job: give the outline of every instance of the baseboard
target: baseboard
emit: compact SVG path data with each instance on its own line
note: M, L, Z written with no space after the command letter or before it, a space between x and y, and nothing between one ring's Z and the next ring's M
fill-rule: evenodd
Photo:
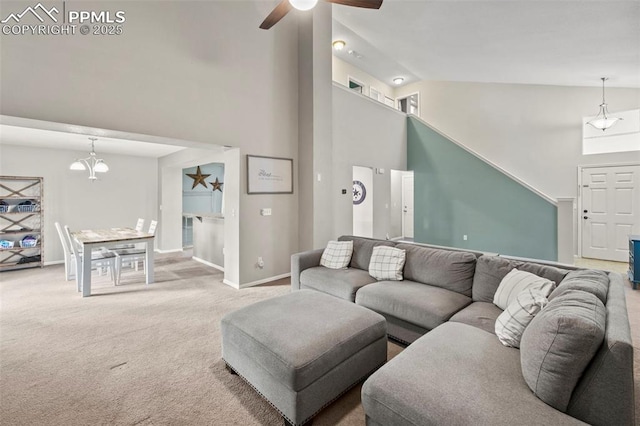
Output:
M230 286L231 287L239 290L240 288L240 286L236 283L233 282L226 279L223 279L223 283Z
M275 276L274 276L259 280L247 283L242 284L238 284L233 282L226 279L223 280L223 283L232 287L236 289L242 289L251 287L256 286L278 280L290 277L292 273L287 273Z
M209 266L218 270L224 272L224 267L218 265L207 261L197 257L193 256L192 255L192 260L196 261L205 265Z
M46 261L44 262L44 266L49 266L61 264L63 264L66 262L63 260L59 260L57 261Z
M154 252L162 254L171 253L183 252L183 250L181 247L180 249L162 250L158 249L154 249Z
M286 273L284 274L283 274L267 278L261 280L255 281L248 283L240 284L239 288L241 289L255 286L286 278L291 276L291 273Z

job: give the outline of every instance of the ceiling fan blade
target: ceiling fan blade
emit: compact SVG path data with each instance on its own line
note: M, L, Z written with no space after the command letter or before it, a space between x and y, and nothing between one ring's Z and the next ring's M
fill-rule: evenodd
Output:
M383 0L324 0L330 3L340 4L343 5L363 8L378 9L381 7Z
M273 10L262 23L260 26L260 28L265 30L270 28L283 18L292 8L288 0L282 0Z

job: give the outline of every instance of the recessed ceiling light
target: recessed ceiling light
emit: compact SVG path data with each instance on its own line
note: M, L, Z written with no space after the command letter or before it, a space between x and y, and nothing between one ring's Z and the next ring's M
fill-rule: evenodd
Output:
M337 40L332 43L332 44L335 50L339 50L337 51L343 50L346 45L347 44L343 41L341 40Z
M397 85L401 84L404 80L404 78L402 77L397 77L393 79L393 82Z

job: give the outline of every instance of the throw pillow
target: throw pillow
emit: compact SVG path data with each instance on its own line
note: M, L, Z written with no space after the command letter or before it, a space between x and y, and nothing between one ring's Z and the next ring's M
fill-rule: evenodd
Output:
M345 268L349 265L353 251L353 241L329 241L321 257L320 264L321 265L331 269L341 269Z
M551 301L531 322L523 334L520 347L521 365L523 376L527 384L536 396L544 402L562 412L566 411L573 392L585 369L601 346L604 338L607 312L603 303L593 294L578 290L569 290Z
M555 287L555 283L551 281L528 272L518 270L514 268L502 279L494 296L493 303L497 306L504 310L515 300L519 293L527 289L538 289L547 297L552 292Z
M609 278L606 272L598 270L576 270L568 273L566 277L559 283L557 287L549 296L550 301L569 290L582 290L593 294L601 300L606 305L608 291L609 289Z
M378 280L389 280L398 281L403 280L403 273L402 273L406 258L406 252L404 249L382 246L373 247L373 250L369 266L369 274Z
M507 309L500 314L495 323L495 333L504 345L510 347L519 348L522 335L533 318L549 303L544 293L539 290L533 289L527 289L518 294L517 298L508 305Z

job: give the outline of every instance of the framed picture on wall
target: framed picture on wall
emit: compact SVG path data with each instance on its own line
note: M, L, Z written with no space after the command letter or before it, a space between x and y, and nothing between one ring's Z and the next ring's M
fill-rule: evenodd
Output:
M270 157L247 155L247 194L293 194L293 159Z

